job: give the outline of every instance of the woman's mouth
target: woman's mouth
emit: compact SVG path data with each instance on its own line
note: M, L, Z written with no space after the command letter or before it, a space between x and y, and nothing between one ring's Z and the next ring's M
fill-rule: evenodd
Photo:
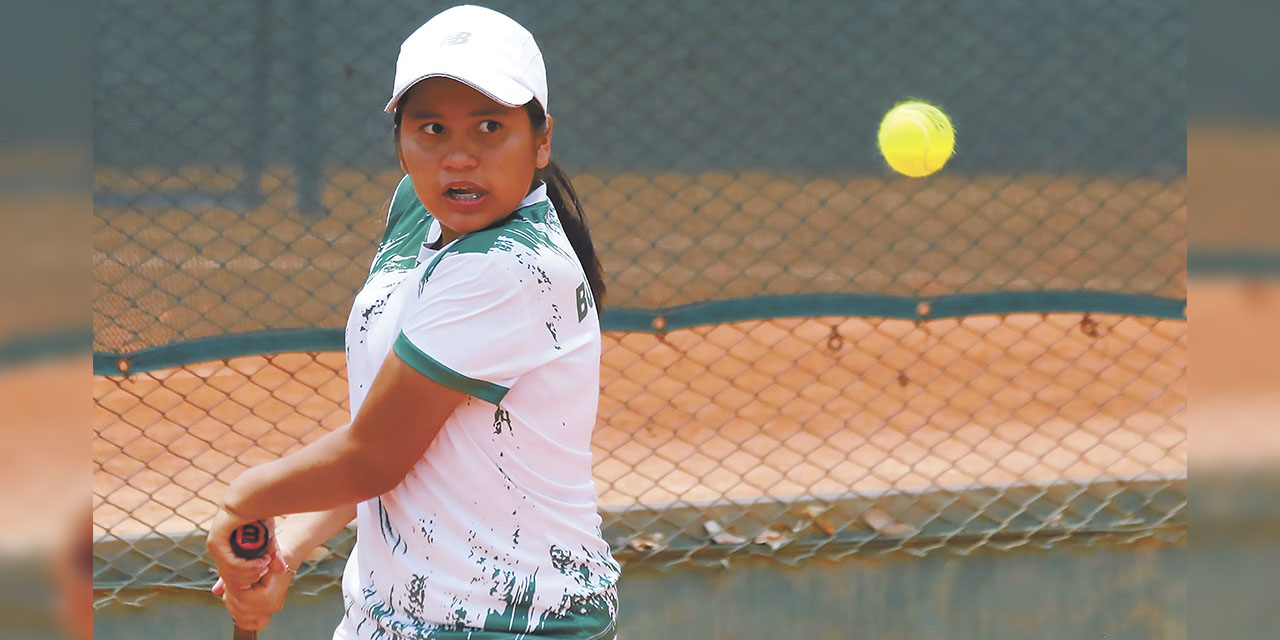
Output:
M484 190L472 185L466 185L464 186L453 186L446 189L444 193L445 197L458 204L471 204L477 202L487 194Z

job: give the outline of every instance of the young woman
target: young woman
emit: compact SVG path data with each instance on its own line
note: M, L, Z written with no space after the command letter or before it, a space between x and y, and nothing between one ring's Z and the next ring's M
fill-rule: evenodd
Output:
M600 267L574 189L550 160L552 131L542 55L530 34L510 18L488 9L463 5L442 12L413 33L402 45L388 112L394 114L396 150L406 176L394 193L385 232L366 283L356 297L345 335L353 422L280 459L248 470L232 483L210 528L208 546L222 577L215 588L241 627L260 629L282 605L293 571L308 553L355 518L359 535L343 575L344 613L334 639L508 637L615 638L618 567L601 535L589 444L598 404L600 345L598 303L604 293ZM229 536L240 525L291 513L279 529L271 555L255 562L238 559L229 551Z

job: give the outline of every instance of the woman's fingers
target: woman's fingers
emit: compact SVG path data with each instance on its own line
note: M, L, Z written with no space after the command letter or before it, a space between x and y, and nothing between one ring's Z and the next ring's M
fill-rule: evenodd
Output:
M243 590L251 587L266 575L269 570L269 559L266 558L248 561L233 557L217 559L218 573L224 583L224 587L236 590Z
M231 536L236 529L245 524L224 510L219 510L210 526L206 543L209 554L217 566L218 573L224 582L224 588L245 589L251 586L264 576L269 569L272 553L250 560L237 557L232 549L230 542ZM275 549L274 540L270 541L269 551Z
M273 550L273 553L269 556L271 559L269 566L269 573L283 573L287 572L288 568L287 564L285 563L281 554Z
M283 608L289 587L292 581L293 575L284 570L284 563L277 560L278 566L273 562L273 570L248 589L229 589L224 586L220 595L224 604L235 619L245 622L240 628L249 629L259 629L265 626L272 616Z
M224 604L239 628L253 630L259 630L265 627L276 610L258 598L253 597L254 592L260 591L262 587L256 587L243 591L224 591L222 598Z

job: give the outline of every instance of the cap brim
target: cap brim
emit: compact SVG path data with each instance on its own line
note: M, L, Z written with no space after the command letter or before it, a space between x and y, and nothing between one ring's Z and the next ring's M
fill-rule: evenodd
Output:
M467 85L499 103L509 107L520 107L534 99L534 92L507 76L498 73L483 71L438 71L423 74L395 93L384 109L388 113L394 113L396 105L408 90L423 80L432 77L443 77L452 79Z

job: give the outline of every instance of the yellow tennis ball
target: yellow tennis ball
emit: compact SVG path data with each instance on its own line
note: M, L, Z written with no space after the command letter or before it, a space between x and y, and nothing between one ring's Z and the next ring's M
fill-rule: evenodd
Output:
M940 170L953 154L955 143L955 132L947 115L935 106L919 101L909 101L897 105L886 114L881 123L878 134L878 142L881 153L890 166L898 172L911 177L922 177Z

